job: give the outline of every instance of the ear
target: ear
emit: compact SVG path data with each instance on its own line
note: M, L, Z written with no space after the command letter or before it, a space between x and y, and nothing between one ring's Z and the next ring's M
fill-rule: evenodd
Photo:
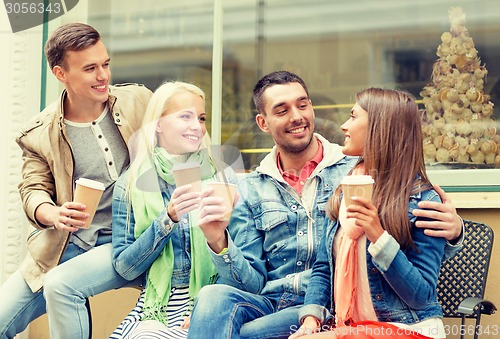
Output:
M65 83L67 82L64 69L60 66L59 65L53 67L52 72L55 76L60 82Z
M160 124L160 120L158 120L158 123L157 121L155 131L158 133L162 133L162 130Z
M269 133L269 128L268 130L266 118L263 114L259 113L256 116L256 122L258 126L263 132L268 133Z

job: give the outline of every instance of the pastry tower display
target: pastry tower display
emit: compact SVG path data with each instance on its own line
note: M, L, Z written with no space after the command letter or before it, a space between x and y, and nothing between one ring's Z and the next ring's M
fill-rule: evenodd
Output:
M451 28L449 32L444 32L441 36L441 43L437 49L438 59L434 62L431 83L424 87L420 94L425 108L425 114L423 118L424 155L427 164L442 163L483 164L500 166L500 137L496 129L496 123L493 117L493 104L490 100L490 96L484 93L487 71L486 66L482 65L472 38L465 26L465 15L460 7L452 7L449 12L449 17Z

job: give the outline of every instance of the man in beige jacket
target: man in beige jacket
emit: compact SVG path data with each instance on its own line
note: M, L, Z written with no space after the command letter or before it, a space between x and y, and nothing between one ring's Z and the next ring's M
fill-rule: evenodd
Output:
M16 140L23 152L22 181L19 186L24 209L29 220L36 229L28 238L29 253L19 268L0 288L0 338L11 338L26 328L30 322L46 312L48 316L51 338L89 338L89 321L85 303L87 297L129 284L113 269L111 251L111 207L112 193L115 181L129 163L128 139L139 126L152 92L143 86L135 84L110 86L110 58L98 32L89 25L75 23L59 27L50 38L45 47L45 53L53 73L65 88L58 100L47 107L22 129ZM99 181L106 185L90 229L81 228L89 216L85 205L72 202L75 180L82 177Z

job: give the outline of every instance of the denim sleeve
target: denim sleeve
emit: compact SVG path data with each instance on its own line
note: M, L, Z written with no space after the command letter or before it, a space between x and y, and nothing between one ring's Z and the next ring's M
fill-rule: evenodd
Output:
M165 210L152 222L151 226L147 229L136 239L134 235L134 230L135 222L133 212L129 202L125 195L125 175L122 175L116 183L113 194L112 211L112 245L113 265L116 271L124 278L128 280L133 280L145 272L151 265L158 256L165 246L170 238L172 227L169 231L165 226L165 222L173 226L175 224L169 218ZM127 221L127 208L130 208L130 214Z
M372 261L395 292L408 306L414 309L424 309L430 302L435 302L436 294L436 287L444 252L446 240L442 238L431 237L424 234L424 230L413 226L412 231L412 237L417 249L412 248L405 251L399 249L399 245L395 239L391 236L381 249L372 257ZM387 255L387 253L395 253L395 255Z
M299 322L305 317L311 315L317 318L323 324L326 319L330 314L328 310L331 303L331 274L332 270L330 266L329 253L326 246L327 238L326 231L320 242L316 260L313 265L312 270L311 279L307 288L303 307L299 311ZM329 219L325 218L325 231L327 230Z
M254 219L245 199L239 188L240 193L240 197L233 211L228 228L228 251L222 255L211 254L213 263L217 269L219 276L217 283L222 283L253 293L259 293L265 285L267 275L265 254L263 248L264 235L257 230Z

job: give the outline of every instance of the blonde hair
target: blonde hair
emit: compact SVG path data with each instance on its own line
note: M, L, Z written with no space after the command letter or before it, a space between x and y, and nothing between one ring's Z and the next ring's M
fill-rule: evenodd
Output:
M126 197L130 200L131 191L135 182L137 181L140 167L147 158L152 159L155 148L158 144L156 129L157 124L160 118L168 114L175 101L178 94L188 92L200 96L204 101L205 97L204 92L198 87L190 83L175 81L170 82L165 82L156 89L150 100L146 110L141 128L130 138L129 146L130 156L130 165L128 179L126 186ZM204 135L200 148L208 146L207 140L208 136ZM128 225L129 214L127 212L127 223Z
M411 237L411 226L408 216L409 195L426 190L432 187L427 176L423 156L423 144L421 126L421 114L413 97L408 93L396 90L376 88L368 88L356 94L356 101L368 114L368 125L363 157L354 168L363 163L367 174L371 175L375 180L373 196L372 200L378 211L381 223L385 230L395 238L403 248L414 247L414 243ZM329 217L334 220L338 218L338 213L341 188L340 186L329 200L327 212Z
M175 81L173 82L166 82L159 86L152 95L146 110L141 128L136 133L133 138L133 144L131 144L130 161L131 162L130 169L137 171L144 159L152 155L154 150L158 143L156 128L159 119L169 113L170 108L175 102L177 94L187 92L200 96L204 101L205 97L204 93L198 86L183 82Z

